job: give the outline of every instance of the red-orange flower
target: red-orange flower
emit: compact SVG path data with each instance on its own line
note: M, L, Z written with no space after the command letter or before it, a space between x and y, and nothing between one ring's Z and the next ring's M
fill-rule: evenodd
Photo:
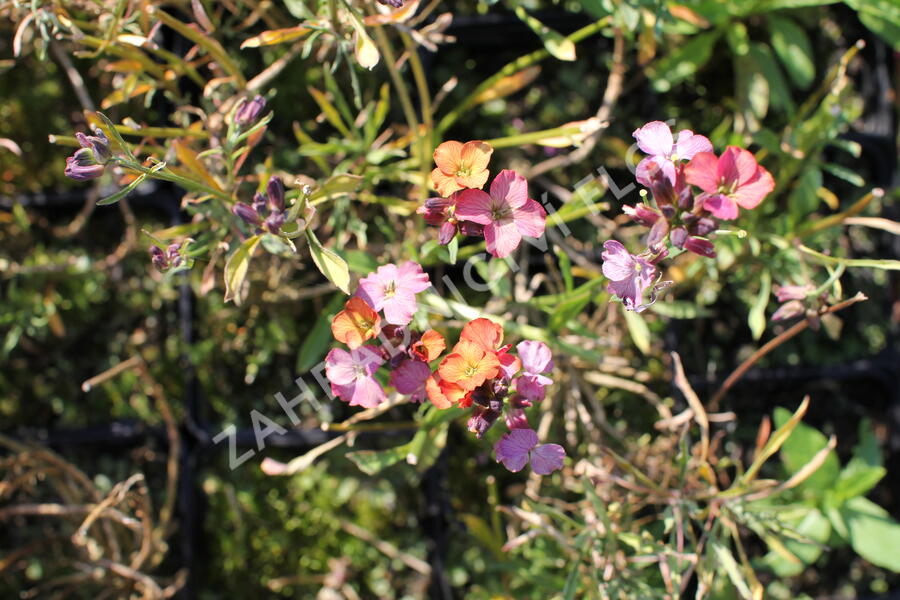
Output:
M464 389L459 385L441 379L439 375L436 373L426 380L426 392L429 399L438 409L447 409L457 404L462 408L468 408L472 403L471 392Z
M478 318L471 321L464 326L460 336L460 341L469 341L476 344L485 350L494 351L499 350L503 340L504 334L502 327L498 324L486 318Z
M444 338L441 334L434 330L427 330L419 340L412 344L411 350L416 357L425 362L430 362L436 359L443 351L446 347L446 343Z
M454 348L453 352L444 359L437 370L442 379L458 385L466 391L473 390L487 380L495 378L498 374L501 366L495 352L485 349L479 345L467 340L461 340Z
M434 153L434 158L437 168L432 171L432 177L433 183L438 193L445 197L449 197L454 192L466 188L481 189L488 179L489 174L487 167L493 148L487 143L480 141L470 141L464 144L457 141L448 141L439 145Z
M380 330L380 316L365 301L358 297L354 297L346 302L345 309L339 312L332 321L331 326L332 332L335 339L346 344L350 349L356 349L366 341L377 336Z

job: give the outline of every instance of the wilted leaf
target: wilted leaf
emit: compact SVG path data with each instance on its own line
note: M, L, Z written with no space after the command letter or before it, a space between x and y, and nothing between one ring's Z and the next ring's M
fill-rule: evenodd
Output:
M313 30L304 26L296 26L296 27L268 30L245 40L241 43L240 48L252 48L277 45L294 41L305 37Z
M531 83L537 77L541 70L539 66L532 66L518 72L500 79L490 87L484 90L473 99L472 106L510 95L522 89Z

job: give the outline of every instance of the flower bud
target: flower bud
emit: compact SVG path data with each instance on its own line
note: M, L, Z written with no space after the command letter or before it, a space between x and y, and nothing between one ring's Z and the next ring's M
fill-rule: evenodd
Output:
M669 237L671 242L675 247L679 248L683 248L688 235L686 229L682 227L677 227L670 232Z
M655 251L656 247L664 240L669 230L669 225L667 220L663 219L660 219L654 223L649 232L647 240L647 244L650 249Z
M789 300L803 300L814 289L811 285L805 284L807 285L797 285L775 286L774 292L778 301L781 302L785 302Z
M96 130L94 136L88 136L80 132L76 132L75 136L82 148L89 148L93 154L95 162L105 165L111 159L112 155L109 145L109 140L101 130Z
M166 257L169 262L173 267L179 267L182 263L181 248L181 244L177 243L173 243L168 246L166 252Z
M163 250L154 245L149 247L148 251L150 255L152 264L160 271L166 271L169 267L168 261Z
M248 224L258 226L261 222L260 216L257 210L250 206L242 202L236 202L232 208L232 212Z
M689 237L684 243L684 249L704 257L714 258L716 255L713 244L708 240L696 237Z
M273 176L268 180L267 188L268 204L271 212L279 212L284 210L285 202L285 187L280 177Z
M715 231L717 227L716 222L712 219L707 217L703 217L698 219L692 230L693 233L699 236L705 236Z
M646 204L641 203L634 206L634 207L626 205L622 207L623 212L631 218L635 222L644 226L651 226L657 222L661 215L656 211L646 205Z
M251 206L259 215L264 215L267 211L267 203L265 195L257 191L254 195Z
M476 404L472 415L468 421L467 426L468 430L476 435L477 438L481 438L488 429L494 424L501 414L499 411Z
M281 228L285 222L286 216L284 212L277 212L269 215L264 222L264 227L271 233L275 235L279 235L281 231Z
M805 305L799 300L790 300L779 307L771 317L771 321L779 321L794 318L805 313L806 309Z
M77 181L83 181L97 178L103 174L105 167L95 161L92 150L88 148L80 148L70 157L66 158L66 167L64 173L67 177Z
M266 105L266 101L262 96L258 95L249 101L243 100L235 113L234 119L236 124L241 127L247 127L255 123L265 109Z

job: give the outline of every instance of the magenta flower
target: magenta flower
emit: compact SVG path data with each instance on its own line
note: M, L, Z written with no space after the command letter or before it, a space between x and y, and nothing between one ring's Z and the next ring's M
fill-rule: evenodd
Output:
M534 472L541 475L546 475L562 468L565 451L559 444L548 444L538 445L538 435L531 429L516 428L507 433L495 444L494 448L497 461L502 462L507 469L512 472L519 472L530 461Z
M697 153L685 169L687 182L700 188L705 192L696 199L714 216L724 220L734 220L739 214L738 206L749 210L755 208L775 187L774 179L766 169L759 165L751 152L734 146L729 146L719 159L711 152Z
M656 274L656 268L643 258L630 254L620 242L613 240L607 240L604 245L602 272L610 281L607 288L609 292L622 300L626 309L640 312L647 307L643 303L644 291L653 285Z
M362 346L349 352L345 350L336 348L331 350L326 357L326 376L331 384L332 392L350 405L371 408L377 406L386 399L385 392L379 383L373 376L385 359L375 350L368 346Z
M394 264L389 264L379 267L375 272L360 280L357 295L367 302L376 311L383 310L387 323L397 325L407 325L412 319L417 307L415 294L426 290L431 284L428 276L419 264L408 261L399 267Z
M426 382L432 373L427 363L417 360L406 360L391 372L390 383L399 393L410 396L411 400L415 402L421 402L426 396Z
M455 212L456 218L474 223L484 225L484 233L488 252L493 256L503 258L512 253L519 245L523 236L538 238L544 234L546 213L542 206L533 199L528 198L527 182L524 177L510 170L502 170L491 183L489 194L477 189L467 189L460 192Z
M551 350L545 343L536 341L522 341L516 347L519 357L522 363L523 373L516 381L516 391L529 400L540 401L545 398L545 387L552 384L553 380L543 375L553 370L553 363Z
M648 155L637 165L636 174L637 181L647 187L652 187L653 175L659 170L673 187L676 183L676 161L690 160L697 154L703 152L712 152L713 146L705 136L693 134L691 130L681 130L678 134L676 142L668 125L660 121L652 121L633 132L639 148Z

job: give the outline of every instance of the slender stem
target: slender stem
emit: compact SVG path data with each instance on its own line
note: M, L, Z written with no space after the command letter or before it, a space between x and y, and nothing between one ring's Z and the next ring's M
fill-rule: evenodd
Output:
M541 140L558 137L575 136L583 133L582 129L577 126L564 126L550 129L518 134L484 141L496 149L497 148L511 147L536 142Z
M409 59L418 93L421 107L422 121L425 126L425 135L421 141L421 150L422 154L421 167L423 187L428 188L430 160L429 156L433 149L433 137L434 126L432 102L424 69L415 44L407 32L401 30L400 34L410 58Z
M806 329L810 323L810 319L804 319L777 336L758 349L731 373L713 397L709 404L709 412L715 412L720 401L734 384L743 377L750 368L762 358L790 339L794 337ZM837 312L857 303L869 299L860 292L855 296L832 306L826 308L818 313L822 315Z
M120 160L121 166L146 174L152 178L168 181L179 185L189 191L201 191L225 201L232 202L234 197L222 191L214 189L202 183L177 175L166 168L155 171L138 163L133 163L129 161Z
M378 46L380 51L384 56L386 65L388 69L393 82L397 90L405 116L412 133L418 136L418 121L408 88L401 75L396 67L396 57L385 34L381 25L374 27L375 37L375 41Z

